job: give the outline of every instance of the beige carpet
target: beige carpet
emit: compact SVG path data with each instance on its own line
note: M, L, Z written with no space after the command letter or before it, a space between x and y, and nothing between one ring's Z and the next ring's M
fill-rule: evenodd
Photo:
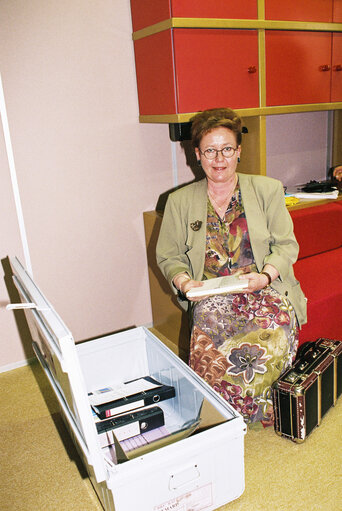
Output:
M0 387L1 391L0 450L1 454L0 507L1 511L39 511L66 510L75 511L102 510L75 449L59 415L55 398L38 364L0 374ZM220 508L220 510L239 511L296 511L342 511L342 396L337 404L324 418L320 427L314 430L304 443L299 445L277 436L272 429L263 430L249 430L245 438L245 466L246 490L239 499Z

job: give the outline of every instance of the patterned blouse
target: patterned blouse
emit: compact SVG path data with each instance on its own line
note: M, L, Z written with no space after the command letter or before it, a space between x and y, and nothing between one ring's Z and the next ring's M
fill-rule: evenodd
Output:
M238 182L229 205L226 211L224 221L218 216L208 196L207 212L208 210L207 222L205 265L203 279L234 274L248 273L253 271L257 271L251 247L246 217L242 201L241 193Z

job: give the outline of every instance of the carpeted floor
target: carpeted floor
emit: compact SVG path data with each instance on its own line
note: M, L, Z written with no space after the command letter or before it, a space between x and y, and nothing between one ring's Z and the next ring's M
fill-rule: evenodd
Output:
M0 374L0 400L1 408L0 431L1 472L0 491L0 510L5 511L94 511L102 509L59 414L56 400L39 366L35 364ZM221 511L298 511L342 511L342 397L335 407L331 409L324 418L320 427L314 430L303 444L296 444L276 435L272 429L249 430L245 438L245 467L246 489L243 495L237 500L220 508Z

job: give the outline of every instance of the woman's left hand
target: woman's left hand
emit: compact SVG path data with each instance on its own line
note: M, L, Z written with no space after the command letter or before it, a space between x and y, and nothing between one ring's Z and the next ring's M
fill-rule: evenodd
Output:
M339 166L335 168L333 172L333 178L334 176L336 180L341 181L342 181L342 166Z
M251 293L260 290L264 288L268 285L268 279L266 275L260 273L254 272L250 272L252 273L243 274L239 276L239 279L244 280L248 280L248 288L243 289L243 292L246 292Z

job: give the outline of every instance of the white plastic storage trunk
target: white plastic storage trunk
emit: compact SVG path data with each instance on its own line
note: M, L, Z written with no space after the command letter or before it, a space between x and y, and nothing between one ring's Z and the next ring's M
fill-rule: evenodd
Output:
M31 332L35 352L47 376L60 404L62 415L86 467L93 485L106 511L207 511L214 510L241 495L244 490L244 436L246 429L242 417L182 361L148 330L141 327L87 341L76 345L69 330L17 259L10 258L14 281L21 297L21 304L13 305L9 308L24 308ZM175 441L147 453L120 463L112 454L114 447L101 448L88 397L88 392L111 384L113 380L125 382L149 375L162 383L175 386L177 397L158 403L165 415L165 426L172 432L180 430L200 418L199 428L189 436Z

